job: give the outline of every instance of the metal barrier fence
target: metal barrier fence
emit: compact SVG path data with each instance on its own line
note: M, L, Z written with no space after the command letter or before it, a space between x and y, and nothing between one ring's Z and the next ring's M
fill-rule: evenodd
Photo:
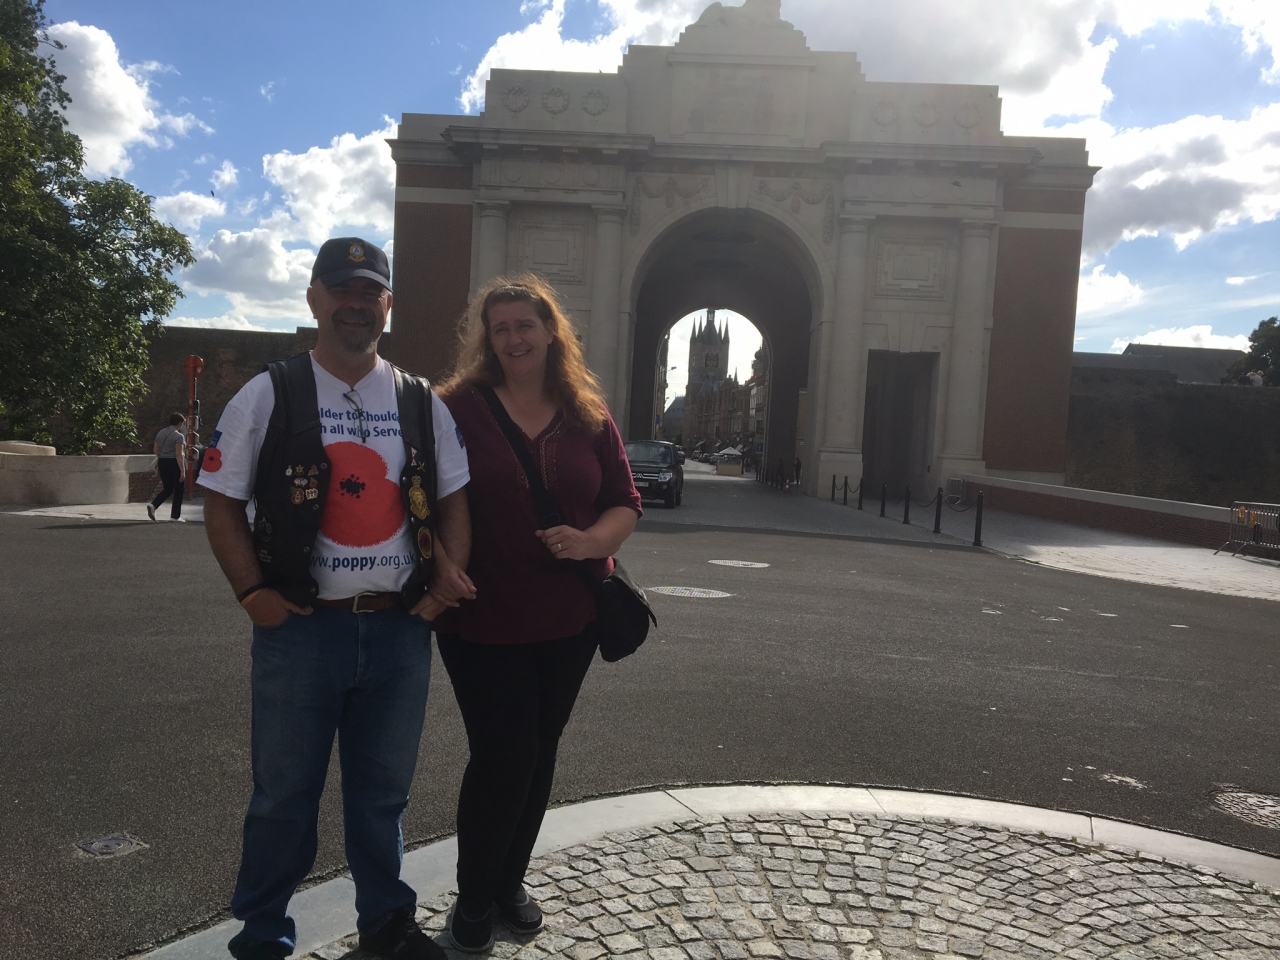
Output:
M903 524L910 524L910 511L913 501L917 506L927 508L931 506L935 507L933 533L941 533L942 511L944 505L954 512L962 513L974 508L975 518L973 546L982 547L982 531L984 496L980 491L974 503L959 507L953 502L956 498L945 495L943 488L938 488L934 497L927 501L914 500L910 486L906 487L903 501L889 500L886 482L881 488L880 517L887 517L887 506L903 503ZM857 510L863 510L863 485L861 481L851 491L847 475L839 485L833 473L831 485L831 502L835 503L838 492L842 499L842 505L847 506L850 493L857 492Z
M1232 557L1252 550L1261 553L1280 554L1280 504L1233 502L1229 527L1229 539L1214 554L1233 546Z

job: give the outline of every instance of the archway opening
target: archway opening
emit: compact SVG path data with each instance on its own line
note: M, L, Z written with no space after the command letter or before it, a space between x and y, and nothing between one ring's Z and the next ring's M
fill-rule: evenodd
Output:
M817 283L806 252L778 221L754 211L717 208L689 215L653 242L636 276L632 300L635 319L627 437L644 439L654 436L659 354L669 331L682 319L714 307L748 319L761 335L766 370L757 408L763 431L751 422L751 433L763 433L756 455L771 469L782 463L790 476L794 459L806 459L801 415L809 372Z
M762 451L768 380L768 348L761 333L748 317L723 308L711 307L687 315L676 322L662 339L655 371L653 438L675 441L689 452L713 451L730 444L741 451L746 459L752 459Z

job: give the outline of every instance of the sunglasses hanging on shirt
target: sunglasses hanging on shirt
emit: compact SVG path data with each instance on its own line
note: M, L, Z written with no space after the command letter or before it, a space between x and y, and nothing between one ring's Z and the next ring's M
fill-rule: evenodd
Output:
M343 396L357 420L359 425L358 427L361 443L367 443L368 433L365 422L364 411L362 401L357 391L353 389L343 394Z

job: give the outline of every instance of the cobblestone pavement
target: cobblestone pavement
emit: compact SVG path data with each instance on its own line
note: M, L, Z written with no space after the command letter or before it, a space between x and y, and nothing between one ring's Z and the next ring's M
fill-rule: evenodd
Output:
M780 813L731 818L715 816L617 833L544 856L532 862L527 883L547 915L546 928L534 938L515 938L503 931L491 955L506 960L625 958L629 960L901 960L921 958L1233 958L1259 960L1280 956L1280 893L1207 870L1141 855L1032 834L945 822L812 813ZM418 919L455 958L445 927L452 895L421 903ZM353 936L313 952L318 960L360 959Z

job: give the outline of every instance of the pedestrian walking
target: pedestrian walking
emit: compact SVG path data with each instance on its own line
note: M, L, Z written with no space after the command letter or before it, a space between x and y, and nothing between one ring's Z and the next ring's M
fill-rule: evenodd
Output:
M574 567L586 560L590 573L602 581L613 570L610 558L634 529L642 510L621 438L552 287L532 274L491 281L472 301L456 373L441 391L466 440L471 466L471 503L474 543L468 568L477 596L440 617L438 643L466 728L470 751L458 802L458 898L448 925L453 941L464 952L483 952L493 944L495 918L522 935L542 928L542 911L522 884L550 795L559 740L597 647L595 597ZM530 484L499 421L510 417L563 521L544 529Z
M176 412L170 415L169 425L158 432L153 443L153 452L157 459L157 470L164 488L146 505L147 513L151 521L157 521L156 511L166 500L172 497L170 520L174 522L183 522L181 512L187 465L185 426L185 416Z
M294 950L298 934L286 907L296 887L309 873L316 855L318 809L335 734L339 743L347 863L354 881L360 947L375 956L405 960L442 960L446 954L416 925L416 892L400 878L403 844L400 826L417 762L431 667L430 621L447 607L475 594L464 570L471 545L466 498L467 458L452 416L426 383L379 358L376 347L392 305L389 265L383 250L356 237L325 241L316 259L306 298L318 326L316 347L255 377L227 405L206 449L199 483L208 490L204 515L210 543L237 599L252 621L252 759L254 788L244 823L242 861L230 908L244 926L227 945L237 960L276 960ZM251 496L257 509L252 530L245 514Z

